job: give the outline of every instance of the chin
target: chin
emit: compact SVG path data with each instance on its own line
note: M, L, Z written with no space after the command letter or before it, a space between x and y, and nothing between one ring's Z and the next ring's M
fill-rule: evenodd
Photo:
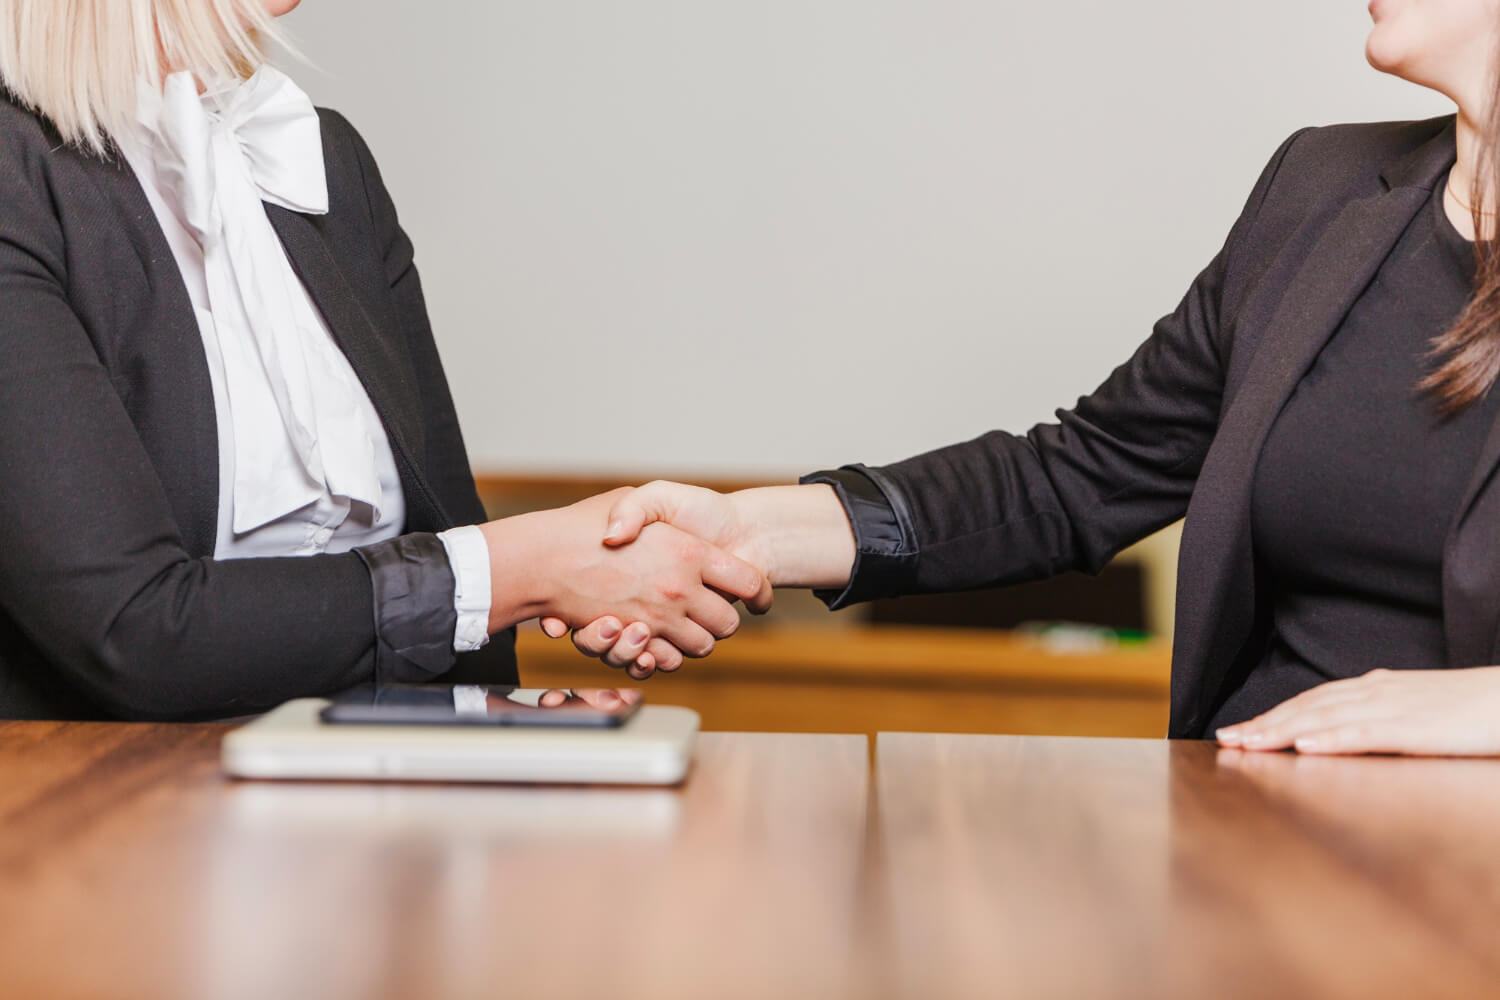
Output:
M1407 79L1403 70L1407 54L1377 27L1368 36L1365 48L1365 57L1370 66L1378 71Z

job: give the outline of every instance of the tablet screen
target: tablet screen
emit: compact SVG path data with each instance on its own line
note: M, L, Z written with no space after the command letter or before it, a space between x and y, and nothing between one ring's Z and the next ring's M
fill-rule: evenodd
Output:
M531 689L500 685L364 685L336 695L320 714L325 723L448 725L613 727L622 725L637 710L642 700L642 692L632 689Z

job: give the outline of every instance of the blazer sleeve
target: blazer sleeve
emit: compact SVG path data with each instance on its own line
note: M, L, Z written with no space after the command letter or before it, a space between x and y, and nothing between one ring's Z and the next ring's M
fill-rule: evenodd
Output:
M832 485L851 517L858 556L846 589L819 594L834 609L859 601L905 594L959 590L1022 582L1072 570L1098 572L1121 549L1182 517L1220 420L1224 397L1228 352L1222 313L1225 279L1238 264L1254 222L1299 131L1284 142L1263 171L1221 250L1195 279L1175 311L1156 322L1150 337L1092 393L1023 436L997 431L881 468L853 465L803 478Z
M370 150L355 128L340 114L323 108L320 113L355 149L374 228L396 312L416 372L424 419L425 467L429 483L456 526L480 523L488 519L478 493L450 390L435 341L414 256L413 244L399 223L397 211ZM457 682L491 681L516 682L515 626L491 636L489 644L477 651L459 655L451 673L442 679Z
M325 693L370 680L426 680L435 666L399 655L420 615L401 614L401 594L376 595L365 560L386 553L416 558L440 545L435 536L407 536L357 554L222 561L190 557L152 463L79 317L68 302L68 260L42 155L15 148L0 152L0 466L6 473L0 496L0 609L74 689L114 716L157 719L222 716L262 709L292 697ZM100 274L86 280L135 281L140 275ZM399 624L382 633L377 618Z

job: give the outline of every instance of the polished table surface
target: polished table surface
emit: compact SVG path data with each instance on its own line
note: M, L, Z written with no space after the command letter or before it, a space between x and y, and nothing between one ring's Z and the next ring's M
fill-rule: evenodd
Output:
M850 995L860 904L860 845L867 824L868 742L864 737L715 734L701 736L693 773L682 790L238 782L220 777L217 726L0 723L0 997L192 998L497 997L725 997Z
M1220 751L1207 743L1019 737L880 734L876 780L874 877L893 995L961 997L1500 997L1500 761L1305 757Z
M220 725L0 723L0 995L22 997L1061 997L1500 997L1500 762L1250 757L1194 742L882 733L872 754L862 736L705 733L690 779L677 790L233 782L216 770Z

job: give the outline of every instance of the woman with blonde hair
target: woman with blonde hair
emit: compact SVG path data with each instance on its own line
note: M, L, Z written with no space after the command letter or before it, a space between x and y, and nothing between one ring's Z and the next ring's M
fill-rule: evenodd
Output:
M756 569L670 526L619 552L599 544L610 496L486 524L425 310L412 252L369 150L343 117L315 109L293 82L266 63L262 44L296 0L0 0L0 468L0 717L221 717L370 681L515 681L512 625L542 613L575 623L617 613L700 655L739 623L727 595L762 604L765 581Z

